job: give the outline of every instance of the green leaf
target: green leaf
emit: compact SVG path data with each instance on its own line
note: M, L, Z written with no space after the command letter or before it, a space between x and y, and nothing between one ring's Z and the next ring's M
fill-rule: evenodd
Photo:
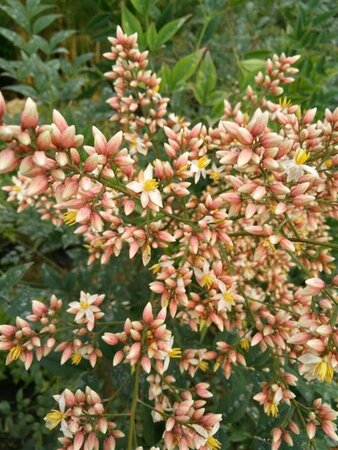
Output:
M159 73L160 79L161 77L160 92L163 93L167 93L171 91L172 81L172 74L170 69L168 65L167 64L163 64Z
M14 286L21 280L30 267L31 267L32 263L24 263L26 264L19 265L8 270L5 274L1 276L0 281L0 293L4 295L5 294Z
M149 0L131 0L131 2L136 11L141 14L147 14L149 10Z
M175 65L172 72L172 86L174 90L190 79L195 72L201 59L203 50L199 50L186 56L179 60Z
M253 58L251 59L247 59L240 62L240 68L243 73L246 74L255 72L256 73L265 68L266 62L266 61L262 59Z
M6 87L6 91L7 90L19 93L27 97L32 97L33 99L37 99L37 92L34 88L30 86L24 85L18 84L20 85L10 85Z
M76 33L76 31L74 30L65 30L56 33L51 37L50 42L50 46L53 51L59 44L67 39Z
M138 34L138 38L142 40L143 35L141 23L140 22L135 15L133 15L123 4L122 11L122 25L124 32L128 34L132 34L136 32Z
M217 79L217 74L216 69L211 56L209 52L207 52L202 62L198 71L196 79L195 96L198 102L203 105L207 103L208 98L216 87Z
M60 14L48 14L38 18L34 23L33 26L33 34L37 34L44 30L46 28L51 24L59 17L60 17Z
M20 48L23 43L23 41L20 35L17 33L5 28L1 27L0 28L0 35L2 36L13 44L15 46Z
M220 401L219 409L224 415L225 421L228 423L234 423L239 421L245 414L249 404L253 387L253 382L250 383L250 379L247 373L242 370L238 369L233 373L229 382L229 393L224 397Z
M159 32L158 33L158 43L157 47L159 47L172 38L182 26L188 19L191 16L186 16L172 21L163 26Z
M158 47L158 35L154 23L152 23L148 29L147 32L146 36L147 38L147 43L151 51Z
M30 31L30 23L28 15L26 10L22 3L16 0L11 0L9 3L7 0L7 5L3 4L0 4L0 9L4 11L8 16L12 18L15 23L19 25L23 28L28 32Z
M27 0L26 7L26 15L31 19L38 15L39 14L44 11L55 7L54 5L50 4L40 5L41 1L39 0Z

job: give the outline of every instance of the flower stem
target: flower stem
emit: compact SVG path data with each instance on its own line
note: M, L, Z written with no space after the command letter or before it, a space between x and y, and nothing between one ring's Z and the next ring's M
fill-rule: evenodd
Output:
M133 395L130 414L130 423L129 428L128 439L127 450L133 450L133 437L135 433L136 435L135 423L135 419L138 399L139 389L139 384L140 370L141 366L140 365L140 361L139 361L136 366L134 382Z

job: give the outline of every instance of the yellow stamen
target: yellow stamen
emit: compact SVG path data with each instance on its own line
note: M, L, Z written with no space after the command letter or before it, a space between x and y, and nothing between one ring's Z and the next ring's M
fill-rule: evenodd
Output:
M200 157L197 162L197 164L198 168L202 170L203 169L209 165L210 161L205 155L201 157Z
M68 211L63 215L65 224L69 226L75 225L76 221L77 212L75 211Z
M310 157L310 153L305 151L300 148L296 151L296 153L294 159L295 163L299 165L301 165L305 163L309 158Z
M221 361L216 361L216 362L213 367L213 372L216 372L218 370L221 365Z
M13 190L16 192L20 192L21 191L21 187L19 186L13 186Z
M202 319L199 324L199 331L202 331L206 325L206 323L207 323L205 319Z
M242 340L241 338L240 345L243 350L248 350L250 346L249 340L247 338L243 338Z
M220 450L221 448L221 444L218 440L211 436L207 438L207 442L206 442L208 450Z
M205 361L199 361L198 366L203 372L207 371L209 367L209 363Z
M161 268L161 265L158 263L150 267L150 271L151 270L153 274L158 274L156 273L160 272Z
M330 383L332 382L334 372L332 366L327 360L325 356L322 361L315 366L313 370L313 374L316 375L321 382L326 381Z
M276 404L272 403L271 403L266 406L265 411L268 416L271 415L274 417L277 417L278 415L278 406Z
M212 277L208 274L205 274L202 279L201 282L202 287L207 287L209 290L212 287L214 282Z
M292 101L288 99L287 98L287 97L283 97L279 99L279 104L283 109L287 109L290 105L291 107Z
M179 175L186 171L189 167L189 165L187 164L185 164L177 170L177 175Z
M60 424L64 417L64 414L62 413L58 410L51 410L46 416L44 419L46 421L46 425L49 430L51 430L53 429Z
M159 91L160 87L159 83L158 85L157 85L152 89L154 93L157 93Z
M85 310L87 310L89 307L89 302L88 304L87 300L80 300L80 309Z
M80 352L74 352L71 357L71 360L73 365L77 365L81 362L82 358L82 354L81 356Z
M326 160L324 164L325 164L326 168L331 168L333 164L333 163L332 159L327 159L329 160Z
M19 345L17 345L11 349L9 353L10 358L14 361L18 359L22 353L23 351L22 347Z
M220 172L214 171L213 170L210 174L210 176L214 182L215 182L219 181L221 176Z
M154 179L148 179L144 184L144 189L147 191L152 191L156 189L157 189L159 183Z
M262 244L265 248L273 250L275 253L276 251L276 250L274 246L268 239L264 239L263 244Z
M178 359L182 357L182 352L180 348L172 348L172 350L168 353L170 354L168 354L170 358L174 358Z
M234 298L234 294L233 294L230 292L225 292L224 294L223 292L223 297L224 301L232 305L235 304Z

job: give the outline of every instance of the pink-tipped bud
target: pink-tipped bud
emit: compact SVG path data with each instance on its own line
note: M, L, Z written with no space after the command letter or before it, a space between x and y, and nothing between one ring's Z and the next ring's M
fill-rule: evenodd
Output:
M24 108L24 109L21 115L21 126L23 130L31 128L35 128L37 127L39 118L36 104L31 98L27 98Z
M45 192L48 188L48 186L49 186L47 177L44 175L40 175L33 179L29 186L27 190L27 195L30 196L40 195Z
M304 124L307 124L313 121L314 118L317 111L317 108L313 108L313 109L308 110L304 116L303 120Z
M0 90L0 121L1 119L4 114L6 110L6 107L5 100Z
M40 151L41 150L45 150L51 147L51 135L50 130L46 130L37 136L37 145Z
M10 172L13 170L19 165L20 161L17 157L15 153L12 149L8 148L0 152L0 174Z
M307 434L310 440L314 438L316 434L316 425L312 421L307 424L306 429Z
M68 125L65 119L58 110L53 110L53 122L61 132L62 132L68 128Z
M143 314L143 321L148 324L152 322L154 318L153 315L152 310L152 306L150 302L149 301L144 309Z
M326 285L324 281L318 278L311 278L305 281L307 287L303 290L306 291L306 295L316 295L320 293L321 293L322 290L325 289Z

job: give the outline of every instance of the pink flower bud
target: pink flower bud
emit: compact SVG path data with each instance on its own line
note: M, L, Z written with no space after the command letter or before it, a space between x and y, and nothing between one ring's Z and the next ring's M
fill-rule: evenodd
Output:
M29 186L27 190L27 195L30 196L40 195L45 192L48 188L49 184L48 183L48 178L44 175L40 175L35 178L32 181Z
M41 150L45 150L51 147L51 134L50 130L46 130L37 136L36 142L37 140L37 145L40 151Z
M317 111L317 108L314 108L307 111L303 118L303 123L306 124L307 124L313 121L314 118Z
M4 98L0 90L0 120L1 122L2 117L4 114L6 110L6 106Z
M245 166L251 159L253 154L252 150L249 148L244 148L240 153L237 162L238 166L241 167Z
M38 115L36 103L30 98L27 98L24 108L24 109L21 115L21 126L23 130L31 128L35 128L38 124L39 117Z
M62 115L61 114L61 113L56 110L53 110L53 122L61 132L62 132L68 128L68 125L66 121Z
M90 172L91 172L96 169L99 162L99 158L98 154L94 153L87 158L84 164L84 167L85 171Z
M7 149L1 151L0 154L0 174L10 172L12 171L19 165L20 161L17 157L15 153L12 149L7 148Z

